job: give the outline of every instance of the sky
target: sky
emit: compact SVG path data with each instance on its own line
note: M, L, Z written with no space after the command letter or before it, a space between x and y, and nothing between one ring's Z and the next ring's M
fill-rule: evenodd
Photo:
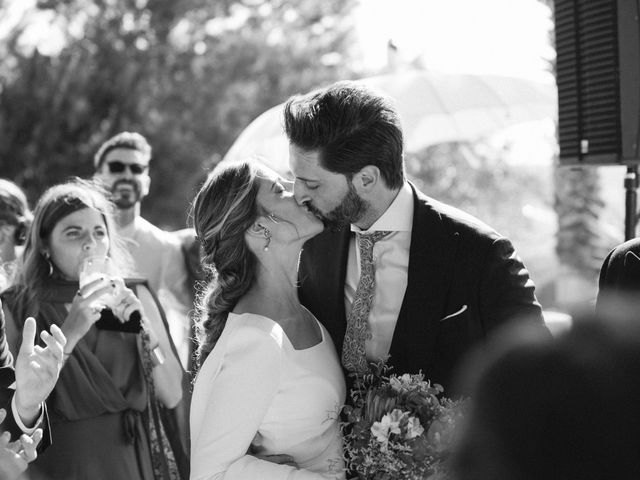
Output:
M547 82L553 82L544 59L552 59L555 54L548 44L547 32L553 27L549 8L537 0L360 0L356 13L356 27L364 58L363 63L371 72L385 67L387 60L387 43L390 39L397 47L401 60L407 63L420 56L425 67L429 69L449 72L486 73L520 77ZM59 48L61 40L48 27L49 18L44 14L31 29L32 42L40 40L41 53ZM0 32L18 19L24 9L32 7L36 0L9 0L9 14L0 19Z
M428 69L450 72L467 73L487 73L525 78L552 83L553 77L547 72L547 65L543 59L551 59L556 55L549 45L548 33L553 27L550 9L536 0L361 0L358 15L358 33L364 48L365 64L372 69L383 67L386 62L386 47L388 40L392 39L405 62L422 55L423 63Z
M555 59L555 52L549 44L548 32L554 27L550 9L537 0L361 0L358 10L358 33L363 49L365 65L374 72L387 64L387 42L392 39L403 62L408 63L419 57L426 69L454 73L503 75L554 84L555 80L548 70L548 61ZM497 146L510 145L504 160L514 163L549 164L556 150L554 118L519 125L498 133L490 142Z

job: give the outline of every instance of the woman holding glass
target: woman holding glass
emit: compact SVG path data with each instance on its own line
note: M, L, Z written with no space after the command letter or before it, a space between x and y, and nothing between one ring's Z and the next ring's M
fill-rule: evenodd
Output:
M51 187L44 193L34 210L34 219L17 272L16 284L2 294L9 344L14 353L19 349L21 319L34 316L39 330L49 329L54 324L60 327L67 339L64 351L64 365L58 382L47 402L54 444L30 467L30 478L37 479L40 473L51 479L116 479L139 480L179 478L160 421L156 400L165 407L174 408L181 399L182 371L161 312L156 305L153 293L141 282L125 283L123 277L127 270L126 253L119 243L111 215L111 204L95 185L78 180ZM87 258L109 257L113 269L79 286L79 274ZM141 328L129 328L138 320Z

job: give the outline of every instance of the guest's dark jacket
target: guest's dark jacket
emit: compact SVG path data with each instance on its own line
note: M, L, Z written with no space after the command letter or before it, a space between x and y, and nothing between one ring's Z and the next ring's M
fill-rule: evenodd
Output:
M422 372L426 378L449 388L462 358L468 351L493 330L511 320L523 318L545 328L541 308L534 294L534 285L510 241L470 215L425 196L413 186L414 205L407 287L393 336L389 363L397 374ZM299 278L301 302L327 327L340 355L346 326L344 291L350 233L347 227L340 232L326 231L306 243L302 252Z
M10 431L12 441L17 440L23 432L17 424L15 420L11 406L11 401L15 392L11 387L15 380L13 365L13 358L6 339L5 330L5 319L0 303L0 408L5 409L7 415L4 421L0 426L0 431ZM38 425L43 429L43 438L38 447L39 452L43 451L51 442L48 416L46 411L46 407L42 405L45 410L42 425Z

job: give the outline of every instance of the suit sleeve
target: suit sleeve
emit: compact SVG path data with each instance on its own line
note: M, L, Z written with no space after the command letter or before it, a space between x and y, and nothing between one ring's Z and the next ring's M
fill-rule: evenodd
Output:
M0 303L0 408L3 408L7 414L4 422L0 427L0 431L7 430L11 432L13 438L21 433L15 422L12 411L11 402L14 390L8 388L14 383L15 379L13 368L13 357L10 351L6 337L6 326L4 312Z
M502 237L493 241L489 248L482 276L480 292L480 304L482 312L483 326L485 333L500 325L514 319L527 320L538 324L545 329L541 306L535 296L535 286L527 270L508 239Z
M191 426L192 435L191 480L251 480L259 478L263 480L317 480L326 478L321 475L289 466L272 463L246 454L266 414L279 387L282 370L282 355L280 345L269 333L256 328L243 327L231 333L225 354L217 370L198 378L196 384L204 382L202 390L209 396L197 405L207 405L202 411L192 411ZM194 399L198 392L194 390Z

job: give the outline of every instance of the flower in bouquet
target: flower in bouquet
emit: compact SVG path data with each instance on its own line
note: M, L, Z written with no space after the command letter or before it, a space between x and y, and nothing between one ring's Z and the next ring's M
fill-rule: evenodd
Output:
M444 397L442 387L425 380L422 374L387 375L389 368L383 362L372 365L371 372L364 374L355 374L355 384L351 394L352 404L344 407L343 412L346 419L342 424L345 446L345 458L348 468L358 473L361 478L375 480L398 479L416 480L446 477L444 462L454 442L456 425L463 414L464 401L454 401Z

